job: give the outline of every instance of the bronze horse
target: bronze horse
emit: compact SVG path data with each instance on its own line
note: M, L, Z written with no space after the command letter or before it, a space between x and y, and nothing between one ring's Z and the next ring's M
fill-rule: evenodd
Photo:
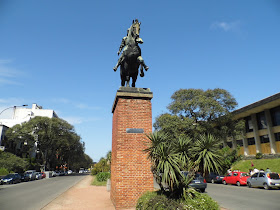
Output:
M128 31L127 37L125 39L125 46L122 54L119 60L120 60L120 68L121 86L125 86L129 87L130 78L132 78L132 87L135 87L135 85L139 71L139 67L141 64L141 72L140 76L144 76L143 67L144 66L146 71L150 68L146 66L141 56L141 50L139 46L138 47L138 43L143 43L142 39L140 37L139 39L140 27L141 23L136 19L137 20L133 20L133 22ZM115 70L117 69L118 65L113 69Z

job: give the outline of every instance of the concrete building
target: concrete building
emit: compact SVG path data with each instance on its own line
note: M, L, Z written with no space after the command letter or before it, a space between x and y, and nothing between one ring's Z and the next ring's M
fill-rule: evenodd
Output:
M21 107L16 107L18 106L10 107L14 109L13 110L12 116L11 116L7 119L0 119L0 147L1 145L1 141L4 137L6 129L12 127L17 124L21 124L21 123L29 121L30 119L35 117L37 116L53 118L54 117L58 117L54 110L46 109L44 109L36 104L32 104L32 106L31 108Z
M235 148L239 145L241 149L240 152L243 155L247 156L252 155L256 155L256 153L273 154L280 153L280 93L276 94L264 99L239 109L233 112L235 119L245 119L245 127L246 127L244 135L238 139L230 139L226 142L230 147Z

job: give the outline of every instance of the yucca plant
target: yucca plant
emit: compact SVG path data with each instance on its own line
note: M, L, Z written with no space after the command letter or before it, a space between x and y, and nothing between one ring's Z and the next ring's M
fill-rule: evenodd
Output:
M148 157L152 160L152 170L155 177L162 190L164 187L162 183L167 185L171 191L172 191L178 187L180 183L182 177L181 173L181 169L183 164L179 155L174 148L174 146L166 134L155 132L147 136L150 141L149 142L148 148L144 151L148 153Z
M222 168L223 162L223 158L218 152L221 141L210 134L201 134L195 141L193 146L190 151L193 155L192 154L192 158L199 167L199 170L204 174L209 172L212 171L220 172Z

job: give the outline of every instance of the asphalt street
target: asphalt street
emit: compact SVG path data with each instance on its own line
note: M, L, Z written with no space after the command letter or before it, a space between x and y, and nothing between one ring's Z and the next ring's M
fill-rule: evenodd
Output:
M240 186L240 187L233 185L214 184L208 183L207 186L206 193L212 197L215 200L223 207L227 209L234 210L261 210L265 209L270 210L280 210L280 190L276 189L268 190L257 188L249 188L246 186Z
M84 175L78 175L76 176L69 175L65 176L54 177L49 179L45 179L8 185L0 185L0 210L14 210L18 209L31 210L38 210L42 208L54 199L84 178Z

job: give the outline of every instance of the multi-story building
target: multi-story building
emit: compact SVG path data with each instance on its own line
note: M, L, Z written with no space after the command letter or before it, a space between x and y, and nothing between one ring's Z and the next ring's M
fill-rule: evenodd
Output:
M234 111L233 113L235 119L245 119L245 127L246 127L244 135L238 139L229 139L227 143L230 147L235 148L240 144L240 153L246 156L251 155L255 155L258 153L269 154L273 154L280 153L280 93L276 94L264 99Z
M53 118L54 117L58 117L54 110L46 109L44 109L36 104L32 104L32 106L31 108L21 107L16 107L18 106L10 107L14 109L11 117L10 115L8 119L0 119L0 135L1 133L0 140L0 147L1 145L1 141L3 138L7 129L7 128L12 127L17 124L21 124L21 123L29 121L30 119L35 117L37 116Z

